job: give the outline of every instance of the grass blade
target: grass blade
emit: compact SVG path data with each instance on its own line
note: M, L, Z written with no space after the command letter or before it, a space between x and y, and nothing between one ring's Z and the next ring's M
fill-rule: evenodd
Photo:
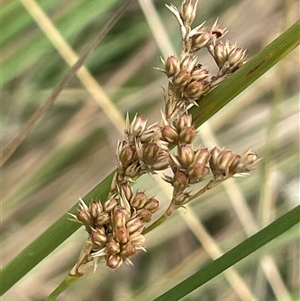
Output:
M159 297L155 299L155 301L178 300L204 284L236 263L257 250L289 229L297 224L300 220L300 205L299 205L275 221L235 247L199 271L165 293Z

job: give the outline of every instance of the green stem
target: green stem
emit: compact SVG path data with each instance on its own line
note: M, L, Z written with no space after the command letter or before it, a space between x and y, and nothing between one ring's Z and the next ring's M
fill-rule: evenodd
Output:
M59 285L45 300L46 301L52 301L54 300L63 292L73 283L82 276L72 276L68 275Z
M168 217L165 213L161 216L161 217L148 227L143 231L143 234L145 234L151 231L164 222Z

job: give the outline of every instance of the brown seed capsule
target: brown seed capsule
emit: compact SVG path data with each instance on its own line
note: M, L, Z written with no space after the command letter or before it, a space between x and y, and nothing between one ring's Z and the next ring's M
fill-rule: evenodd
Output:
M143 208L146 203L148 199L144 192L138 192L131 198L130 202L131 206L135 208L139 209Z
M191 49L194 53L202 48L206 47L209 43L212 37L210 33L208 32L199 32L201 33L194 34L191 38L191 45L192 43Z
M83 224L88 226L92 225L93 221L93 220L89 212L85 210L80 210L76 215L77 220Z
M137 217L130 220L126 223L126 227L129 233L129 235L133 234L135 232L141 232L144 226L144 224L141 219L142 218Z
M101 226L105 225L106 224L110 221L110 217L109 216L106 212L102 212L102 213L98 215L96 222L96 226L100 227Z
M192 162L194 158L194 151L190 145L186 144L182 145L178 148L178 158L183 168L184 167L189 167Z
M103 211L103 207L102 207L101 203L94 201L92 201L89 206L89 211L92 217L93 218L97 218L99 214Z
M178 119L177 124L176 122L176 127L179 132L180 132L186 128L187 127L191 127L192 125L192 116L188 114L182 114Z
M195 81L201 81L208 77L209 73L207 69L202 68L200 64L198 64L193 70L191 76L192 74L192 80Z
M169 167L169 154L166 152L160 155L155 163L151 165L151 167L153 171L164 170Z
M182 143L191 144L195 138L196 136L196 131L194 127L192 125L191 127L187 127L180 132L179 137L179 141Z
M184 90L184 95L188 98L193 99L197 99L199 98L207 92L207 90L203 81L191 81L186 87Z
M210 157L210 153L207 148L201 148L196 151L195 150L194 163L199 163L203 165L205 165L207 164Z
M242 155L241 159L237 172L246 172L252 170L256 164L261 160L257 158L259 157L256 155L258 154L254 153L250 148L246 153Z
M110 254L114 255L120 252L120 245L117 241L113 240L107 243L106 244L106 249L108 254Z
M199 182L203 180L207 176L209 172L209 168L204 165L200 163L194 163L189 169L189 181L191 184Z
M177 171L174 175L173 180L173 185L175 189L183 191L188 185L189 181L188 177L185 173L181 171Z
M144 209L148 210L152 213L154 213L159 207L159 202L156 198L152 197L153 198L150 198L144 207Z
M189 0L184 0L182 3L180 13L181 19L182 17L183 22L186 26L190 26L194 20L196 16L196 10L198 2L198 0L194 1L196 2L194 4L193 1Z
M131 145L130 145L123 148L119 157L120 160L123 166L125 167L133 163L136 153L134 149Z
M160 150L159 146L156 143L152 142L153 143L149 143L144 149L143 154L143 161L147 164L151 165L155 163L157 160Z
M130 134L135 137L138 136L145 130L146 126L147 120L144 116L140 115L141 116L136 115L133 120L130 126Z
M103 208L106 213L107 213L113 210L118 203L117 199L113 197L110 198L104 203Z
M144 235L141 234L137 232L135 232L131 235L130 236L129 241L134 245L137 247L138 246L144 246L145 244L145 239Z
M176 129L173 126L169 125L165 125L167 126L162 127L161 131L162 137L164 140L172 144L176 144L178 141L178 133Z
M128 241L129 234L127 229L125 228L127 227L116 227L114 232L116 241L117 241L124 244L125 243Z
M123 260L121 256L116 254L117 255L108 255L106 260L107 266L113 269L120 267L120 266L123 262Z
M165 71L168 77L170 77L176 74L180 69L180 63L177 57L173 55L172 55L168 57L165 63Z
M127 176L129 177L132 178L136 177L139 173L141 168L138 162L136 162L132 164L127 167L124 173L126 177Z
M227 55L228 55L226 46L225 46L223 42L220 42L214 46L214 58L217 64L220 69L222 68L227 59Z
M128 242L128 243L122 246L121 255L124 257L129 257L135 254L136 254L137 251L135 247L132 243Z
M190 72L185 69L181 69L180 71L173 76L173 82L175 86L179 87L183 87L187 85L191 80L192 79L191 74Z
M186 70L187 72L192 73L196 65L197 61L197 57L195 56L189 55L185 55L181 61L180 63L180 67L182 70Z
M152 214L149 210L144 209L143 208L140 212L139 211L137 216L145 223L149 222L151 220Z
M93 229L91 235L91 239L93 243L99 246L101 246L105 245L107 241L107 237L103 228L96 228L98 229Z

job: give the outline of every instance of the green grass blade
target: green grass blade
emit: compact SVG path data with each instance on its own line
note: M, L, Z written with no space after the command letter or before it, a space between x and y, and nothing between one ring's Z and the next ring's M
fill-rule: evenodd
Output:
M157 301L167 301L178 300L204 284L230 267L247 256L259 249L266 244L294 226L300 221L300 205L299 205L272 223L238 245L208 265L168 291L154 300Z
M300 23L299 21L291 27L268 46L261 51L240 70L239 70L214 90L201 100L199 106L191 109L195 119L195 123L198 127L229 102L237 95L241 92L295 48L299 43L299 31ZM66 213L61 218L56 221L52 226L27 247L6 266L3 269L1 275L2 284L1 289L1 295L11 288L20 279L47 256L73 233L79 228L78 224L68 221ZM107 178L96 186L84 199L89 203L92 198L104 200L108 193L112 177L111 173ZM77 205L70 210L70 212L75 212Z
M1 296L8 290L19 280L63 242L78 229L81 225L68 220L68 215L66 213L26 248L1 271ZM111 174L90 192L86 195L85 199L89 202L92 199L105 199L109 190L113 175ZM77 213L77 204L68 212Z

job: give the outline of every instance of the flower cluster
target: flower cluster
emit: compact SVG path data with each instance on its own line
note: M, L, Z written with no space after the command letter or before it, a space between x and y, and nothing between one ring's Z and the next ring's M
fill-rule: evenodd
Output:
M116 153L117 167L107 200L103 202L93 200L88 205L80 198L79 203L80 208L76 214L70 214L73 220L84 225L88 234L88 238L76 264L69 274L78 275L84 273L85 267L92 265L96 268L100 258L104 258L107 266L113 269L118 268L123 263L132 264L129 258L141 249L145 251L145 239L143 232L152 215L159 207L159 202L154 196L148 197L145 192L133 190L133 185L136 179L143 174L170 169L173 174L164 176L164 180L173 186L173 194L168 208L161 219L170 216L174 211L211 188L231 177L251 171L258 160L257 155L249 149L244 155L240 155L230 150L216 147L210 150L204 147L194 148L193 143L197 134L192 118L188 111L192 106L197 105L200 99L220 82L244 64L245 60L245 50L228 41L224 43L220 40L226 33L226 29L221 29L216 22L209 31L204 24L191 28L196 15L196 8L198 1L183 0L180 11L172 5L167 5L168 9L174 14L180 25L182 40L182 50L179 58L174 55L169 56L164 62L164 69L160 69L168 76L168 90L165 99L165 107L160 124L147 125L147 120L142 116L136 115L131 122L127 116L123 140L118 143ZM199 62L195 52L205 47L214 59L219 69L218 73L212 76ZM189 187L205 180L211 173L213 178L196 193L188 191ZM175 153L170 152L175 146Z

